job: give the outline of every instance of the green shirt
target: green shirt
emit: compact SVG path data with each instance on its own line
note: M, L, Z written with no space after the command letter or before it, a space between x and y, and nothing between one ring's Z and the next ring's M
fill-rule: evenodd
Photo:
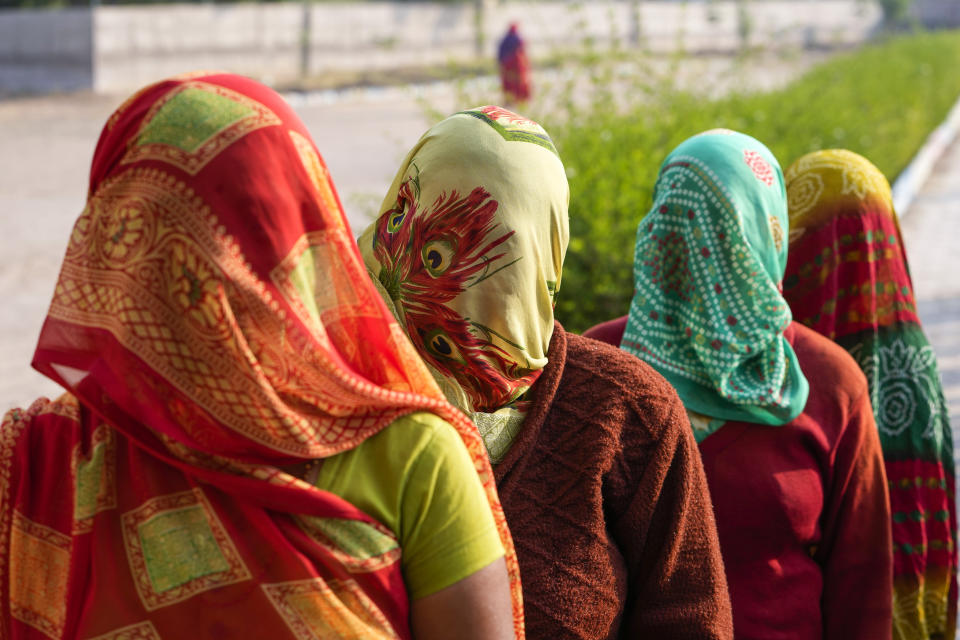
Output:
M432 594L465 578L503 556L504 552L482 485L467 451L455 429L435 414L420 412L398 418L388 427L351 450L325 459L319 473L316 487L340 496L390 529L398 537L402 551L401 561L405 582L412 601Z

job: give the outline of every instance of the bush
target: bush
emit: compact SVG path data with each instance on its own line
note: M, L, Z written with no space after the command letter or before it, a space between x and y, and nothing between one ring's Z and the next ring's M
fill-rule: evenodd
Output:
M626 113L614 109L602 91L591 109L572 111L566 123L549 127L568 170L571 190L570 223L571 238L556 315L568 330L578 331L627 312L633 289L632 269L635 229L650 205L652 189L660 164L670 150L689 136L711 128L724 127L751 134L768 145L784 167L806 152L824 148L845 147L870 158L892 181L907 164L931 131L940 124L960 92L960 76L955 63L960 59L960 31L892 38L828 60L782 89L764 93L741 93L714 101L660 87L655 98Z

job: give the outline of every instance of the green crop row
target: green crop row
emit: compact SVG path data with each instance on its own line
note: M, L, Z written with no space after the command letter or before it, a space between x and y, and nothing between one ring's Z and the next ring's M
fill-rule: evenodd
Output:
M632 269L635 229L651 204L651 193L660 163L670 150L692 134L720 126L748 133L768 145L785 168L800 155L822 148L847 148L867 156L892 181L907 164L933 129L940 124L960 93L960 31L918 34L887 39L829 59L778 91L733 94L715 101L662 86L627 111L616 107L599 84L593 104L573 110L565 122L549 128L567 168L571 190L570 223L571 238L556 315L568 330L580 331L596 323L626 313L633 290Z

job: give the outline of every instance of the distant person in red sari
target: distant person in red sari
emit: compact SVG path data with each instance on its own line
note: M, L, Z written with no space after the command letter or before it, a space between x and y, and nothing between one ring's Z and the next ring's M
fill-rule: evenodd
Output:
M518 32L518 27L516 23L512 23L499 45L498 52L498 60L502 87L507 105L523 103L529 100L531 96L530 64L525 49L524 41Z
M953 639L956 634L957 596L957 533L952 433L935 356L920 324L903 243L889 185L883 174L867 159L851 151L836 149L810 153L796 160L785 173L790 215L790 247L783 292L797 321L831 339L848 351L866 375L890 485L894 563L893 630L895 640Z
M524 636L520 600L511 605L508 566L515 577L517 566L482 442L473 425L449 405L370 283L325 166L302 122L276 93L260 84L234 75L197 73L156 83L138 92L109 118L94 154L87 206L74 227L32 365L68 390L61 398L7 413L0 429L0 638L166 639L181 638L508 638Z
M662 165L654 191L654 204L637 228L634 270L635 293L627 316L590 329L584 335L617 345L654 366L676 389L688 412L699 446L711 494L731 598L735 637L739 640L882 640L890 638L892 561L887 483L866 380L849 354L816 332L794 321L779 289L787 261L787 202L783 174L773 154L756 139L729 130L716 130L690 138L670 153Z

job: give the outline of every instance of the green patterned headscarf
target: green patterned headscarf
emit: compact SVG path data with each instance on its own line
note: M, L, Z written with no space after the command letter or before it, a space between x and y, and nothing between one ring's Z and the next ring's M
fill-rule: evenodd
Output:
M779 290L787 259L787 205L783 175L775 158L763 144L744 134L717 129L691 138L677 147L663 162L655 188L653 206L638 227L634 266L635 290L621 347L651 364L675 387L688 410L706 417L697 436L701 440L729 419L771 425L785 425L802 412L810 390L793 350L782 334L791 322L791 313Z

